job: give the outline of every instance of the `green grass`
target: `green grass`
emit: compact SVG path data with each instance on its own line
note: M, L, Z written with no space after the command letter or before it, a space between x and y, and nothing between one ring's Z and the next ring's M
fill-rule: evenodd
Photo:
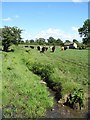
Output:
M50 52L50 50L49 50L43 54L44 53L41 53L35 49L25 48L21 46L18 47L15 47L15 52L9 52L7 53L3 52L2 57L3 60L2 65L3 70L2 77L2 85L3 95L2 93L3 103L4 117L32 117L30 118L36 117L40 117L44 115L47 108L53 106L53 98L51 97L50 96L47 88L46 85L41 84L40 81L42 76L47 75L49 82L56 83L54 84L58 86L52 86L55 87L59 86L59 82L62 88L61 91L62 97L63 97L67 94L71 93L75 88L81 88L83 89L85 94L87 94L88 82L89 84L88 77L88 50L71 50L61 51L59 47L57 47L54 53ZM32 70L36 69L36 63L37 65L37 70L39 71L39 75Z
M0 110L2 106L2 52L0 52Z
M28 69L24 63L22 59L24 56L23 57L24 51L26 56L28 54L23 50L19 50L19 49L12 53L4 53L3 51L3 64L2 69L3 67L2 82L2 86L3 90L2 97L3 103L2 101L3 107L3 117L7 117L5 118L11 117L24 118L24 117L28 118L29 117L31 118L36 117L34 118L40 117L44 115L46 110L48 107L52 107L53 103L53 98L51 97L49 97L49 93L46 86L41 84L40 82L41 78L36 75L35 75L30 71Z

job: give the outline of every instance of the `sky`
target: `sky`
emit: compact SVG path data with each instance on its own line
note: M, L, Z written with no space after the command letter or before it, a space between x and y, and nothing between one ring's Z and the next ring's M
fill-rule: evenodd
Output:
M35 40L37 38L43 38L47 39L52 36L53 37L56 39L60 38L60 39L64 41L67 40L73 41L71 40L76 39L80 41L82 41L78 32L78 28L82 27L84 22L88 17L88 2L83 2L76 0L79 2L75 2L75 0L73 0L73 2L2 2L2 15L1 20L2 18L2 24L1 22L0 27L7 26L16 26L22 29L23 29L22 36L22 37L24 41L28 39L28 40L33 39Z

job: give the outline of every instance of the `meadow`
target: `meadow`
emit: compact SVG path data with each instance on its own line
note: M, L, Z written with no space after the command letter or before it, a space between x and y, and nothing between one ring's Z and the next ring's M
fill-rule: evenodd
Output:
M88 79L88 50L84 50L68 49L64 51L61 51L60 47L56 47L56 49L54 53L51 52L50 49L44 53L40 53L37 49L26 48L23 46L11 46L14 48L14 52L2 52L2 99L3 117L7 118L11 117L22 118L37 118L42 117L44 116L47 109L52 107L54 103L53 97L49 94L48 87L55 91L58 91L58 100L63 98L67 95L73 92L74 89L81 89L84 91L84 95L85 99L87 98L88 90L88 84L90 84L89 80ZM48 84L42 84L41 81L44 81Z

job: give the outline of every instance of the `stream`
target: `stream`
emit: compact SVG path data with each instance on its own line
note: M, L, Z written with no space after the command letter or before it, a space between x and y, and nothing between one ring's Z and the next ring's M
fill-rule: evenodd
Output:
M74 110L67 106L63 105L59 103L56 102L58 101L54 98L54 105L52 109L49 109L47 110L44 118L86 118L87 120L88 116L88 105L87 103L87 108L83 110ZM54 97L55 96L55 93L51 90L49 88L50 94L50 95Z

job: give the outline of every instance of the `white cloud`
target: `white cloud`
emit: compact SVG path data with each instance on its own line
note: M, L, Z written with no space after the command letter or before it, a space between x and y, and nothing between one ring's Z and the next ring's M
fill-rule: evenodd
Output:
M16 15L14 16L11 18L12 17L2 18L3 21L10 21L16 18L16 19L20 17L17 15Z
M71 33L67 33L62 30L53 28L48 28L50 29L40 31L37 35L33 37L33 39L38 38L43 38L48 39L50 37L54 37L56 39L60 38L60 39L64 41L67 40L67 39L72 41L74 39L80 40L80 36L79 36L78 32L74 32L72 30L72 35ZM73 30L75 31L78 29L76 27L72 27Z
M35 38L39 38L42 37L46 39L47 39L51 36L57 39L58 38L62 35L60 34L64 34L62 33L64 32L58 29L50 28L49 29L41 31L35 36Z
M21 36L24 41L28 39L29 41L31 38L31 34L29 32L25 31L23 31L21 35Z
M54 37L56 39L60 38L60 39L64 41L65 40L70 39L68 40L72 40L73 36L71 34L67 33L66 33L62 30L58 29L50 28L46 30L44 30L38 33L35 37L36 38L42 38L40 37L47 39L50 37Z
M82 2L82 0L72 0L72 2Z
M74 27L73 25L72 29L73 31L78 32L78 28L80 27Z
M22 36L23 40L29 39L27 40L34 39L35 41L36 37L38 39L39 38L43 38L48 39L50 37L54 37L56 39L60 38L62 41L68 40L73 41L71 40L76 39L80 41L81 41L81 39L78 32L73 32L73 29L75 31L78 29L76 27L72 27L72 33L68 33L60 29L52 28L46 29L48 30L43 30L37 33L33 34L32 35L30 31L26 32L28 31L23 31Z
M9 17L8 18L4 18L1 20L6 21L11 21L13 19Z

